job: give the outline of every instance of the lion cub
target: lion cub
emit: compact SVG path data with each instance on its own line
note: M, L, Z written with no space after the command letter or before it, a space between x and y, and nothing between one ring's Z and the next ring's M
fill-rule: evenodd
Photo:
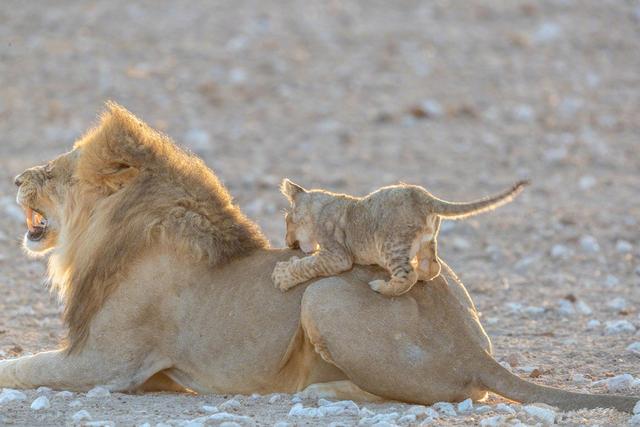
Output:
M367 265L376 264L387 269L391 275L390 280L374 280L368 284L373 290L388 296L397 296L408 292L418 280L431 280L439 274L441 267L437 253L437 239L441 218L460 219L494 209L511 201L529 182L520 181L510 189L496 196L468 203L452 203L436 198L420 186L402 184L384 187L364 197L357 197L320 190L307 190L285 178L280 188L292 206L286 217L286 242L289 247L299 247L304 253L313 255L302 258L292 257L289 261L277 263L272 275L275 285L284 291L313 278L321 276L331 276L350 269L353 263Z

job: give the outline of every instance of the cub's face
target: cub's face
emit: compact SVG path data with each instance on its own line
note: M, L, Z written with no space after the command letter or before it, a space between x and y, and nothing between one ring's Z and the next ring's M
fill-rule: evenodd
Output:
M299 247L305 254L313 253L317 248L317 242L313 233L313 228L310 216L310 212L306 212L305 208L295 203L292 207L290 212L287 212L285 216L286 228L286 244L291 248L296 249Z
M15 179L15 183L18 187L16 202L24 209L26 219L27 231L24 236L23 245L28 252L35 255L43 254L56 246L63 217L63 209L67 201L69 193L75 184L73 176L77 160L77 153L73 151L53 160L44 165L30 168L18 175Z

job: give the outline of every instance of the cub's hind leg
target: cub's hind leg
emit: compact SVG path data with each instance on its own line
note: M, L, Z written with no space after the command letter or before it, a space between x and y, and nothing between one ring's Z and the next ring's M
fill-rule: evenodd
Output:
M375 291L387 296L399 296L409 291L418 280L418 274L415 270L411 262L412 256L411 251L411 247L414 236L406 238L397 238L396 241L383 245L383 252L381 255L385 262L385 266L391 275L389 281L381 280L374 280L369 283L370 287Z
M436 216L432 229L431 228L432 233L423 237L424 241L421 242L417 255L417 267L419 280L427 281L432 280L440 274L441 270L441 266L438 255L437 248L437 236L439 231L441 218Z

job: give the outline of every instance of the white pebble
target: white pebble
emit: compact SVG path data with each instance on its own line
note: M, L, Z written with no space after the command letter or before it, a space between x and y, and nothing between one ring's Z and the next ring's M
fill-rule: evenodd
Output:
M269 404L273 404L280 400L281 396L279 394L275 394L269 398L268 402Z
M55 394L55 397L60 397L58 398L66 399L70 398L74 396L74 393L64 390L66 391L61 391Z
M457 404L457 411L461 413L464 413L469 412L473 410L473 401L469 398Z
M37 410L47 409L51 407L49 400L46 396L40 396L33 401L30 407L34 410L39 411Z
M520 104L515 107L513 111L513 116L516 120L524 122L530 122L534 120L536 116L534 109L530 106L525 104Z
M444 112L443 108L440 103L432 99L428 99L421 102L420 105L421 109L425 111L429 117L438 117L442 116Z
M483 419L480 422L480 426L483 427L499 427L505 425L507 425L506 422L507 417L499 415L497 416L491 417Z
M83 423L83 427L115 427L115 423L111 421L105 420L102 420L98 421L90 421Z
M534 405L527 405L523 407L523 408L526 413L548 425L552 425L555 422L556 414L553 410Z
M482 405L474 408L474 413L479 414L481 415L492 411L493 410L491 406L486 405Z
M606 276L605 281L605 286L611 288L609 287L614 287L618 285L620 282L618 278L615 276L610 274Z
M637 356L640 356L640 342L634 342L626 347L626 350Z
M37 394L47 394L51 392L52 390L51 388L43 386L39 387L38 387L36 391Z
M575 384L584 384L589 382L589 381L584 375L580 374L574 374L572 377L572 382Z
M495 409L498 413L499 412L507 413L511 415L515 415L516 414L516 410L510 405L502 403L501 403L497 405L496 405Z
M219 411L218 407L215 406L203 405L201 409L205 412L214 413L219 412Z
M608 302L607 305L610 309L612 309L616 311L623 310L627 307L627 303L625 299L625 298L620 297L616 297Z
M303 400L302 399L300 396L296 395L295 395L291 398L291 403L299 403Z
M21 401L26 400L27 397L25 393L14 389L4 388L0 394L0 404L2 404L13 401Z
M241 424L238 423L233 421L226 421L219 424L219 427L241 427Z
M283 421L279 421L275 423L273 427L291 427L292 425L293 424Z
M412 414L408 414L401 417L396 422L400 425L406 425L410 424L412 425L416 423L417 419L416 415Z
M590 253L596 253L600 251L600 247L597 241L593 236L589 235L585 235L580 238L580 245L583 250L584 251Z
M78 399L71 401L69 404L70 407L78 407L83 405L83 403Z
M361 417L371 417L376 414L372 411L365 407L364 407L360 410L359 415Z
M543 23L537 28L532 37L533 41L537 43L544 43L552 41L558 38L561 34L561 28L557 23L550 22Z
M616 243L616 251L620 253L628 253L632 251L633 247L631 243L625 240L618 240Z
M636 331L635 325L626 320L617 320L613 321L607 321L605 324L605 335L614 335L626 333L632 333Z
M94 388L87 392L87 397L92 398L98 398L109 397L110 395L110 391L104 387L98 386Z
M239 401L235 399L230 399L220 405L220 410L225 411L231 410L235 410L240 409L241 405Z
M575 309L573 303L565 299L562 299L557 302L558 308L558 312L563 315L567 316L571 316L575 314Z
M608 379L604 380L608 391L614 393L626 391L633 388L638 384L638 380L635 379L632 375L628 374L621 374ZM602 381L599 381L593 384L598 384L602 383Z
M580 178L579 182L579 186L581 189L585 191L590 189L595 186L596 182L596 179L592 176L587 175Z
M571 250L567 247L561 244L555 244L551 249L550 253L552 257L557 258L566 258L570 256L571 254Z
M589 305L582 301L578 301L575 305L575 307L579 313L583 314L584 315L590 315L594 312L593 311Z
M640 414L640 399L635 405L633 409L633 414Z
M92 418L88 411L84 410L81 410L77 412L72 416L73 423L79 423L83 421L88 421L92 419Z
M630 418L629 423L630 426L640 426L640 414L637 414Z
M206 151L211 149L212 147L210 143L210 136L208 132L202 129L190 129L184 136L184 140L186 145L191 149L195 151Z
M595 319L592 319L588 321L586 327L587 330L594 330L600 327L601 326L601 322L599 320Z
M405 412L415 415L419 418L439 418L439 413L435 410L433 408L421 405L413 405Z
M544 313L545 313L546 309L544 307L532 306L528 306L524 308L523 312L528 315L531 316L538 316Z
M393 412L389 413L385 413L379 414L369 417L361 418L357 425L376 425L379 423L385 423L393 425L399 416L398 412Z
M225 412L221 412L216 414L205 417L204 416L205 420L210 420L216 422L226 422L224 421L230 422L247 423L251 423L254 421L248 416L237 415Z
M440 414L453 417L457 415L456 411L454 407L451 403L447 402L438 402L433 405L433 408L437 410Z

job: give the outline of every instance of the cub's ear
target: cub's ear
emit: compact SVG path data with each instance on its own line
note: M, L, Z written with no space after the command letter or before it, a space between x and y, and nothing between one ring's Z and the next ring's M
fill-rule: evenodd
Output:
M288 179L283 179L280 189L283 195L285 195L290 202L294 202L297 195L308 192L304 188L294 183Z
M139 174L139 169L124 163L116 163L103 168L98 172L99 178L103 185L112 193L124 187Z

